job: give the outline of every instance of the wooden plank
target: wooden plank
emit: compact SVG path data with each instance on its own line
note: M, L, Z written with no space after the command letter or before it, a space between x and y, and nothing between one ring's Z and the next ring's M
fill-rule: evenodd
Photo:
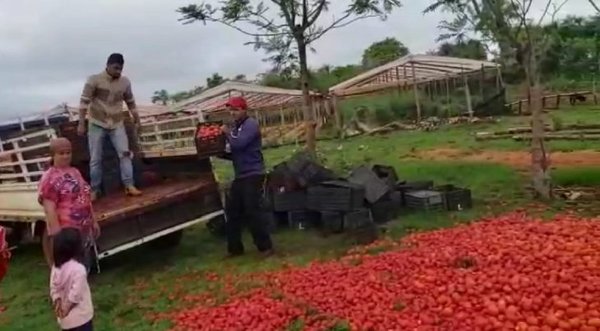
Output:
M9 144L13 142L17 142L21 141L40 136L46 135L50 138L52 138L56 137L56 131L53 129L44 129L46 130L37 131L12 138L1 141L5 144Z
M176 200L180 197L203 188L207 188L216 183L210 181L206 178L189 178L162 183L146 188L142 196L134 197L127 197L123 194L113 194L100 199L94 203L93 209L99 222L104 222L109 221L117 216L121 217L126 214L136 213L136 211L143 212L151 208L157 208L160 203L168 203Z
M50 146L50 142L46 142L46 143L39 144L26 147L19 148L17 149L7 150L3 152L6 155L17 154L28 151L35 150Z
M30 177L36 176L40 176L45 172L43 171L37 171L33 172L29 172L13 174L0 174L0 180L24 178L27 182L31 182L31 178Z
M153 137L159 135L173 133L179 133L191 131L195 131L196 130L196 126L192 126L194 127L183 128L164 130L160 130L149 133L144 133L139 135L140 138Z
M3 163L5 162L0 162L0 168L5 167L9 167L16 166L22 164L33 164L46 162L50 160L52 158L48 157L44 157L42 158L41 158L26 160L15 162Z

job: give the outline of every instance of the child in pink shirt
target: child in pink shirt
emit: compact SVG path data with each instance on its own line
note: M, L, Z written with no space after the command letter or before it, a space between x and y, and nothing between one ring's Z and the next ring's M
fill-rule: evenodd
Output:
M93 326L92 321L94 313L90 288L87 281L87 275L86 268L78 261L81 257L83 253L83 244L81 234L76 228L65 227L54 238L54 264L51 271L50 282L50 294L57 319L60 326L63 331L93 331Z

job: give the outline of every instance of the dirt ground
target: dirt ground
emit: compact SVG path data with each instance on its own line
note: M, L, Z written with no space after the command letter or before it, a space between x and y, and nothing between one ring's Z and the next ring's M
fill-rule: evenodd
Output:
M429 160L450 160L473 161L479 161L503 164L519 168L527 168L531 163L531 157L529 153L524 151L488 151L484 150L478 151L468 151L457 149L445 148L422 151L416 151L412 156L418 159ZM566 167L581 167L600 166L600 152L588 150L571 152L555 152L551 153L550 158L551 166L555 168Z

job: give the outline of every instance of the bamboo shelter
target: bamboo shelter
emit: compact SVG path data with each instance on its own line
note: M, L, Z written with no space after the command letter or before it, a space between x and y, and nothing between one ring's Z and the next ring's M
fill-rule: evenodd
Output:
M242 96L248 101L249 113L259 121L263 134L263 138L268 145L276 145L301 140L305 131L303 123L302 102L303 98L301 90L294 90L271 87L239 82L229 81L207 90L198 95L180 102L172 106L173 112L202 113L205 120L229 120L229 114L225 110L225 104L230 97L237 96ZM311 91L311 109L318 129L322 127L333 117L333 109L322 95Z
M431 55L407 55L396 60L372 69L331 87L329 91L334 101L334 106L340 99L358 96L396 91L400 93L410 94L416 109L416 117L419 121L422 116L422 104L425 99L437 99L446 104L450 104L456 94L452 92L460 91L460 96L463 100L465 112L472 116L477 108L473 101L473 97L477 96L484 103L503 94L504 88L499 65L493 62Z

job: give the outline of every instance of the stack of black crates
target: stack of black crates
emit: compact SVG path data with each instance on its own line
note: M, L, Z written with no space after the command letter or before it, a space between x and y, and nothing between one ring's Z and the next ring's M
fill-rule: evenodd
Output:
M382 165L370 167L362 166L354 169L346 179L339 178L333 172L314 161L306 153L297 153L289 160L278 165L270 172L267 182L267 194L272 209L281 223L296 229L303 229L317 227L328 233L359 232L363 229L372 228L377 224L383 224L395 219L403 213L411 210L430 211L447 210L458 211L471 208L471 194L470 190L449 185L434 187L432 181L407 182L399 180L394 168Z

